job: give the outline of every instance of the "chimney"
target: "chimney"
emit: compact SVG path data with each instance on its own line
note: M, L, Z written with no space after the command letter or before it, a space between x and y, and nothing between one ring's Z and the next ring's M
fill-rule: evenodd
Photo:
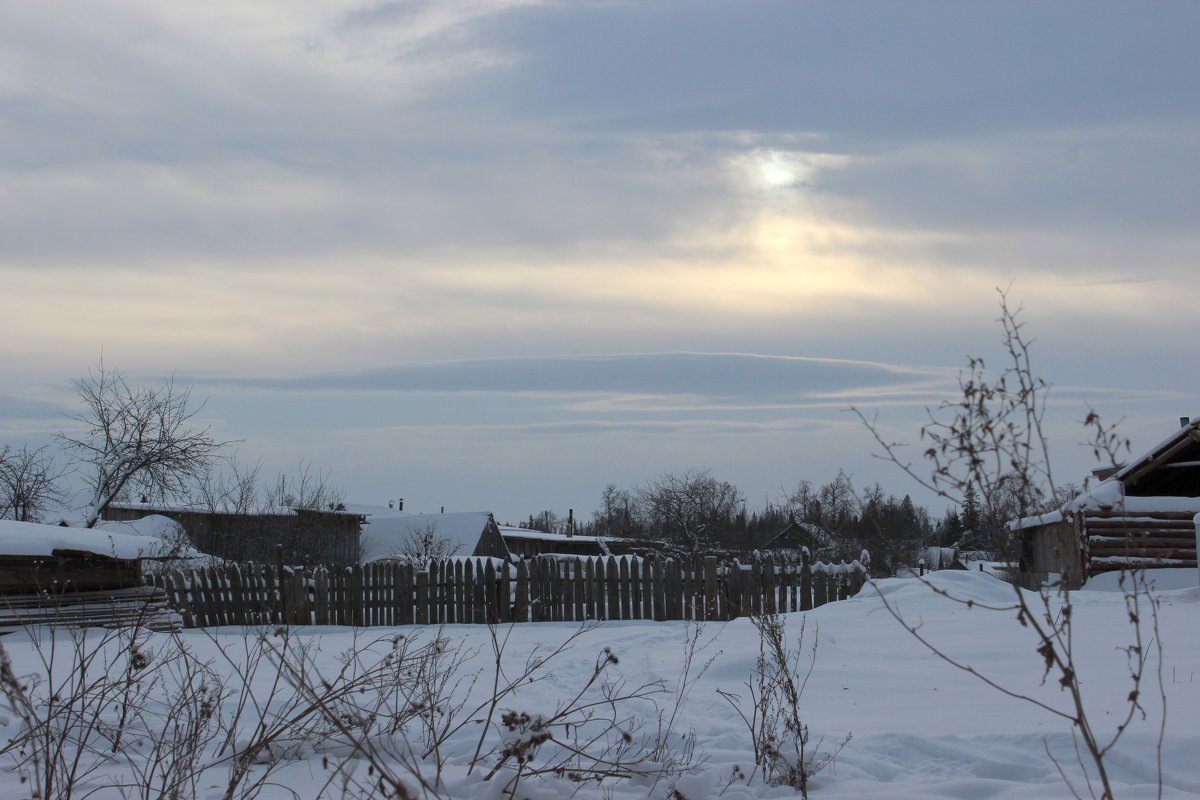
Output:
M404 509L404 500L405 499L401 498L398 501L398 510L403 511Z
M390 499L388 502L388 508L390 509L394 508L394 502Z
M445 514L445 507L443 506L441 506L441 513Z
M1180 419L1180 428L1186 428L1190 423L1190 418L1186 416L1182 416L1178 419Z
M573 514L573 509L569 509L568 516L567 526L566 531L568 538L574 535L575 526Z

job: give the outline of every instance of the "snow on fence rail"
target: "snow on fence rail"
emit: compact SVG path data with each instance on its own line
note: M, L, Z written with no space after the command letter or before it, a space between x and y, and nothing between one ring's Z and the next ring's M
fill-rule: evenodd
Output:
M867 570L857 561L833 565L757 560L751 563L720 562L714 557L691 560L608 558L539 558L512 566L486 558L460 558L434 561L420 567L396 563L376 563L349 568L281 569L271 565L245 564L163 573L149 579L165 590L172 606L182 615L185 627L275 624L374 626L428 624L651 619L656 620L726 620L755 614L805 610L854 595L862 586Z

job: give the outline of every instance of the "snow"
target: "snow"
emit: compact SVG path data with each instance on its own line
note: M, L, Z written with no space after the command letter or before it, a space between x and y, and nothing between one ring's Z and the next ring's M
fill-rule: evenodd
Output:
M805 651L816 642L815 663L801 701L814 743L826 750L850 733L853 738L809 787L813 800L963 798L1038 800L1071 797L1046 749L1055 755L1072 781L1081 782L1068 723L1042 710L988 688L976 678L939 660L897 624L883 605L884 598L939 647L1016 691L1063 709L1070 701L1052 679L1044 683L1034 636L1006 611L989 611L981 605L1008 606L1014 598L1012 586L976 572L941 571L922 581L889 579L866 586L857 597L784 618L793 643L805 625ZM732 777L735 767L748 775L754 767L749 735L718 689L744 696L759 653L758 635L748 619L701 625L693 675L711 658L708 669L689 687L671 738L677 748L694 743L698 768L674 785L687 800L723 797L732 800L797 797L793 790ZM606 646L619 660L610 677L634 685L662 678L668 687L659 707L670 715L691 628L684 623L606 622L580 635L535 682L524 683L500 708L550 716L579 690ZM1163 753L1164 799L1179 800L1200 795L1195 758L1200 749L1200 588L1159 588L1159 634L1165 650L1161 671L1169 709ZM1117 648L1128 643L1124 599L1099 580L1073 595L1075 647L1089 714L1104 736L1112 732L1129 689L1124 655ZM1161 714L1156 683L1145 689L1147 719L1136 718L1107 761L1117 798L1156 798L1155 745ZM262 788L262 800L344 795L331 770L352 754L320 741L291 747ZM296 634L315 664L328 676L341 669L346 655L386 651L396 634L428 641L438 629L408 627L396 629L305 628ZM517 797L543 800L668 798L670 784L643 778L590 784L549 777L524 779ZM480 674L481 679L452 682L472 706L490 691L493 653L487 627L455 625L440 630L449 651L463 658L458 677ZM503 797L499 783L466 770L481 728L473 724L446 744L442 797L493 800ZM505 672L518 675L532 652L565 642L577 626L569 622L514 625L503 650ZM237 627L183 632L183 644L219 668L222 649L237 660L257 632ZM41 674L46 635L20 631L2 641L18 676ZM114 784L131 777L117 758L76 788L99 800L122 796ZM223 797L229 767L208 756L212 768L198 784L197 798ZM642 734L656 731L659 719L649 702L636 702L621 709L643 720ZM29 796L16 771L0 767L0 796ZM275 671L263 670L254 683L255 702L265 702ZM170 644L170 636L153 633L141 652ZM0 736L11 736L17 724L13 715L0 722ZM974 602L971 607L940 597L931 587ZM237 694L225 698L218 714L231 715ZM1156 650L1150 647L1150 675L1159 674ZM484 750L511 734L496 730ZM402 749L391 744L379 750L390 758ZM352 761L366 781L367 766Z
M178 553L177 542L164 535L171 530L166 523L175 524L163 517L151 517L134 524L117 524L107 523L95 529L73 528L26 522L0 520L0 554L10 556L35 556L50 557L57 551L77 551L115 558L131 560L142 558L167 557Z
M1161 568L1144 571L1146 581L1158 590L1188 589L1200 585L1200 576L1194 568ZM1123 591L1120 579L1121 571L1110 571L1089 578L1082 589L1089 591L1097 591L1118 592Z

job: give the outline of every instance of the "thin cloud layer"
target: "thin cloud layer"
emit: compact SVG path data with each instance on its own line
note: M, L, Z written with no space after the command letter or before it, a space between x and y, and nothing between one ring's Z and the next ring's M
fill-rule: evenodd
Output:
M355 372L268 379L246 378L193 378L187 382L285 391L464 393L574 396L583 395L691 396L715 399L750 398L763 402L844 396L856 391L865 394L946 385L947 371L892 366L885 364L829 359L739 354L671 353L494 359L409 365Z
M601 429L622 441L630 458L654 456L756 467L728 453L739 430L783 470L791 457L754 437L814 442L825 461L856 457L838 410L853 402L914 410L953 388L952 374L967 356L995 352L995 286L1026 302L1046 374L1076 395L1164 419L1200 390L1200 379L1165 366L1189 361L1194 324L1179 303L1200 290L1192 209L1200 205L1200 53L1192 41L1200 10L1190 4L1061 3L607 2L443 0L176 4L98 1L61 4L17 2L0 6L0 265L9 305L0 357L14 374L64 382L98 358L143 375L188 374L213 391L212 414L237 439L263 426L278 447L327 448L368 477L401 458L376 449L370 459L340 443L389 429L408 438L422 424L453 440L436 451L460 453L486 431L514 464L534 465ZM36 419L36 404L0 404L8 419ZM347 428L346 407L363 422Z

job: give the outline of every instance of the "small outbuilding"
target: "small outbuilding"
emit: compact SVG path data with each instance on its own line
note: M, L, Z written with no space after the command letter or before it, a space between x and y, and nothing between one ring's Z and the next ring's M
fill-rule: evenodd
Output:
M1079 587L1088 577L1111 570L1197 567L1197 532L1195 519L1200 510L1200 418L1182 418L1180 429L1138 458L1110 473L1098 486L1076 498L1058 511L1016 521L1009 526L1019 538L1021 584L1027 587L1039 586L1058 576L1071 588Z

